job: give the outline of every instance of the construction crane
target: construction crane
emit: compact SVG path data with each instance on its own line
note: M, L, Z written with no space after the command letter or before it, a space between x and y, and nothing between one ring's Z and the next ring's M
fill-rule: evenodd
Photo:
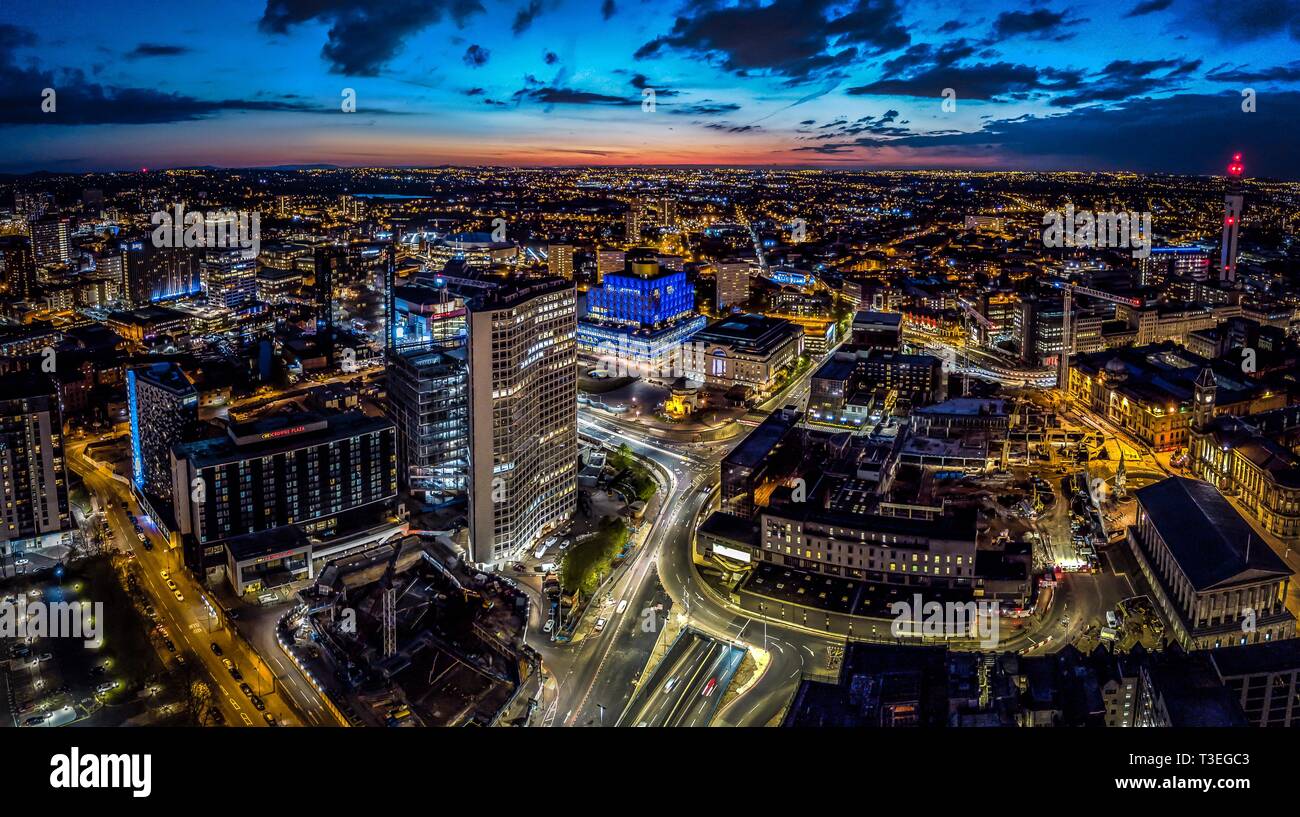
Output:
M396 624L397 589L394 583L394 571L402 549L400 540L393 543L393 553L388 563L380 582L381 594L381 601L382 655L386 658L397 653Z
M1114 295L1103 291L1077 285L1071 282L1060 284L1053 284L1063 289L1062 340L1062 347L1058 363L1058 379L1057 386L1063 397L1068 391L1068 365L1070 356L1074 353L1074 341L1072 316L1073 298L1075 293L1117 304L1121 304L1140 309L1143 303L1140 298Z

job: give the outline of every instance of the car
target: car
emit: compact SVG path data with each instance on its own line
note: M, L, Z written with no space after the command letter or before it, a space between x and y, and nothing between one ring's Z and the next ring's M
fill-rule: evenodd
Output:
M550 633L554 628L554 619L548 619L543 626L542 630L546 633Z
M237 667L229 667L228 671L233 680L238 681L242 681L243 679L242 673L240 671Z
M14 565L18 566L30 564L30 560L26 558L19 558L14 560Z
M213 653L218 656L222 656L224 654L222 648L215 642L211 642L210 647Z
M30 655L31 651L29 647L22 645L16 645L10 648L10 658L24 658Z
M166 584L167 587L174 592L177 590L177 586L175 582L171 579L167 579Z
M52 659L52 654L48 652L44 652L38 656L37 660L40 662L48 661Z
M113 690L120 686L120 681L113 680L99 683L95 688L96 694L104 694Z
M208 716L215 725L222 725L226 722L223 714L217 707L211 707L208 712Z
M268 726L273 727L278 726L278 723L274 715L268 712L263 715L264 719Z
M169 570L163 569L159 572L162 579L170 581L170 575Z
M241 683L239 687L241 692L246 696L251 698L255 695L250 685L246 683Z
M678 679L677 677L669 678L664 687L664 692L671 692L674 687L676 686Z
M260 712L265 711L265 704L261 698L253 694L250 699L250 700L255 709Z
M716 676L707 682L701 693L701 697L710 697L717 685Z
M174 595L178 602L184 602L185 598L183 594L179 590L175 590Z
M154 547L153 543L147 540L143 540L143 545L146 551L152 551Z
M225 667L229 670L235 667L234 663L231 659L227 657L223 657L222 662Z
M164 644L166 648L169 652L176 652L176 647L174 643L171 639L165 639Z
M23 721L24 726L31 727L42 725L50 718L50 714L41 714L43 715L32 716Z
M598 618L595 624L594 629L595 632L599 632L602 631L606 623L606 618Z
M620 601L616 609L616 613L621 613L625 611L628 605L628 601L625 599Z

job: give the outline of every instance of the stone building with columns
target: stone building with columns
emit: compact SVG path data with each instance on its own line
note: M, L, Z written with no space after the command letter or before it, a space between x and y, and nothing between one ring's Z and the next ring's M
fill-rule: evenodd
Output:
M1171 477L1134 491L1138 504L1136 524L1128 530L1128 543L1157 603L1170 627L1169 636L1186 649L1193 650L1263 642L1296 637L1296 619L1284 604L1293 572L1211 483L1182 477Z

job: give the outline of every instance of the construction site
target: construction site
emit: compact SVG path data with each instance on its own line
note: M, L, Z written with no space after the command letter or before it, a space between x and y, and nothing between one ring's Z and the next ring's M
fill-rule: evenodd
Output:
M301 606L286 622L288 647L324 687L348 719L360 725L404 727L427 726L495 726L538 668L537 655L522 642L528 614L528 598L506 577L467 571L454 545L447 538L410 535L325 566L314 585L299 594Z

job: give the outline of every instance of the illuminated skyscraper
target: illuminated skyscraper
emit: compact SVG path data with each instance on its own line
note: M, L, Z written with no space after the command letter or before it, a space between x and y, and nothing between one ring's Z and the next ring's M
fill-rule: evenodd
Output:
M531 545L542 535L566 521L576 509L577 441L576 332L576 294L573 284L555 277L518 284L504 283L469 301L468 385L469 403L469 504L470 560L482 564L500 564Z
M194 251L184 248L155 247L149 237L122 242L126 283L124 299L129 306L134 307L193 294L201 290L198 266Z
M172 497L171 446L184 440L197 421L198 393L193 383L180 366L174 363L165 362L127 370L127 393L132 451L132 480L138 490L168 500Z
M254 300L256 292L256 262L251 252L239 249L210 249L205 251L200 266L201 279L209 303L230 309L239 309Z
M67 264L71 259L70 221L67 217L49 216L33 223L31 227L32 235L32 243L35 261L38 266L49 266Z
M20 372L0 379L0 468L4 476L0 489L0 556L55 544L71 529L62 442L62 422L57 389L48 376L34 372Z
M0 237L0 284L3 284L6 297L10 302L25 300L33 296L36 286L36 271L30 242L25 236L8 235Z
M551 275L572 281L574 277L574 253L575 249L572 245L564 244L551 244L548 250L548 259L549 271Z

